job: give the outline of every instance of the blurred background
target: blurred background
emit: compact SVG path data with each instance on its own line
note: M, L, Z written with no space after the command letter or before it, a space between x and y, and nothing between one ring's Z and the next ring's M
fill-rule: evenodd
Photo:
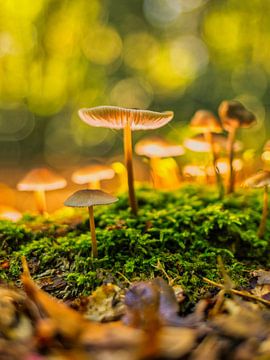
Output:
M105 104L139 108L147 108L158 111L171 110L175 112L174 120L165 127L154 132L134 134L134 143L143 136L161 134L174 141L180 143L191 134L187 124L196 110L204 108L217 112L217 107L223 99L237 98L255 112L258 118L258 125L239 134L244 142L248 157L254 157L260 153L269 129L270 31L270 2L261 0L207 0L34 0L0 0L0 182L8 182L10 186L14 186L22 174L34 166L49 166L62 173L96 159L110 159L122 154L122 132L86 126L78 117L78 108Z

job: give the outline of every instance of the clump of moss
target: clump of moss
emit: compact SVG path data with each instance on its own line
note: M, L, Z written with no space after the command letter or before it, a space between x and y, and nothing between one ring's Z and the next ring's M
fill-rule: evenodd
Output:
M209 287L201 280L203 276L216 281L219 276L216 264L217 255L221 256L230 275L237 285L241 287L247 284L250 270L260 267L266 267L270 265L269 251L270 247L268 240L270 233L269 225L265 239L259 239L256 234L261 212L260 199L256 192L232 194L221 202L215 192L194 186L188 186L173 192L159 192L145 189L138 192L140 208L137 219L127 209L128 203L126 195L121 196L119 202L109 207L96 209L96 219L99 259L91 259L90 242L88 231L87 214L77 213L81 220L76 222L76 226L71 226L75 214L66 219L64 235L55 235L57 228L64 226L61 220L57 226L53 220L25 219L23 224L0 223L2 254L9 263L9 267L1 270L0 277L5 279L14 280L18 279L20 272L20 257L25 254L34 276L46 290L60 297L74 297L82 294L86 294L105 281L121 282L125 276L131 281L165 275L157 264L161 264L170 278L183 286L191 304L205 294ZM45 231L35 230L33 223L38 223Z

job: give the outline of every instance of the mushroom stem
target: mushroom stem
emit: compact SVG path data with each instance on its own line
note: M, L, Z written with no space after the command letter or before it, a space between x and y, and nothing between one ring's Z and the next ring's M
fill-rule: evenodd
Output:
M97 181L90 182L88 185L88 188L91 189L101 189L100 181L97 180Z
M39 214L43 215L45 212L46 214L47 208L46 204L45 191L43 190L38 190L34 192L35 200L36 207Z
M227 192L229 194L234 192L234 190L235 176L233 167L234 151L234 144L236 133L236 128L231 128L229 132L228 139L228 143L229 161L229 178Z
M263 207L262 217L261 220L260 225L258 231L258 237L261 238L264 236L265 232L267 219L268 211L268 185L264 186Z
M129 201L133 214L137 215L137 205L134 186L133 161L132 163L132 139L131 128L129 124L127 124L124 128L124 147L125 159L127 171L128 179L129 197Z
M211 148L212 158L212 162L215 175L216 179L216 184L218 188L219 192L219 196L221 200L222 199L224 195L224 190L223 183L217 164L218 157L215 146L212 133L210 131L205 133L205 139L209 144Z
M89 222L91 235L92 249L92 255L93 257L97 257L98 256L97 243L96 239L95 224L94 217L93 206L89 206L88 208L89 212Z
M150 158L151 175L153 184L153 186L156 190L160 185L159 176L157 172L159 162L159 158Z

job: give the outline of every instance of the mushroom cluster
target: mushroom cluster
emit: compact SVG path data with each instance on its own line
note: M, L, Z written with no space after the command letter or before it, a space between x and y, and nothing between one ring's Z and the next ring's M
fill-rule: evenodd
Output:
M151 175L154 188L161 188L164 180L173 178L173 172L167 169L164 176L164 167L162 161L173 161L186 153L185 148L193 152L207 154L211 162L202 164L196 163L177 165L179 173L186 178L211 182L211 178L218 185L220 197L223 197L223 180L227 180L227 194L234 192L236 174L241 172L245 164L239 155L236 159L234 154L243 152L243 144L235 138L239 128L248 128L256 123L256 118L254 114L238 101L223 101L218 108L218 116L207 110L198 110L190 120L190 129L196 133L181 144L156 136L142 138L135 144L135 151L137 155L147 158L149 162ZM132 131L157 129L169 123L174 115L172 111L159 112L147 110L130 109L113 106L100 106L92 108L84 108L79 110L79 117L87 124L96 127L106 127L112 129L123 130L125 167L120 161L115 161L111 164L91 163L73 172L70 179L76 184L88 187L77 191L66 200L64 204L71 207L88 207L93 257L98 256L93 209L95 205L107 205L118 201L116 197L102 190L103 186L103 181L112 179L116 176L126 180L128 187L129 202L132 213L136 216L138 211L134 182ZM37 212L42 215L47 215L47 207L45 193L47 191L62 189L67 185L66 179L47 168L37 168L30 171L17 185L18 191L30 191L34 193ZM270 140L265 143L261 157L263 164L263 170L248 178L243 184L247 187L264 189L263 213L258 232L258 237L263 237L265 233L268 211L268 188L270 184ZM22 215L10 208L1 205L1 218L9 218L15 221ZM176 180L180 183L181 176Z

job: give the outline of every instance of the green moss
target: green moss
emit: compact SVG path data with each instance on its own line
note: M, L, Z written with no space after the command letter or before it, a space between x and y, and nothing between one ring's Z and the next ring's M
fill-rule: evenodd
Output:
M119 202L110 207L96 207L96 219L99 259L91 259L90 239L87 212L83 211L70 215L63 220L60 213L57 217L58 225L53 217L46 220L39 218L25 218L23 224L0 223L2 253L10 262L10 269L1 269L0 276L5 279L16 280L20 273L20 255L26 256L34 276L42 283L43 279L49 280L53 283L49 290L55 295L62 297L71 297L88 293L95 287L105 281L124 281L122 275L132 281L164 274L156 265L160 262L169 276L183 286L191 304L206 293L209 289L202 280L203 276L216 280L220 279L216 264L217 255L221 256L236 286L247 285L250 269L270 266L269 249L270 222L264 239L259 239L256 234L261 215L261 192L239 193L219 201L215 192L201 187L187 186L177 191L171 192L159 192L151 190L139 190L138 195L140 207L138 218L134 218L127 209L127 196L121 196ZM55 281L58 285L62 279L61 286L53 286ZM80 215L82 221L77 221Z

